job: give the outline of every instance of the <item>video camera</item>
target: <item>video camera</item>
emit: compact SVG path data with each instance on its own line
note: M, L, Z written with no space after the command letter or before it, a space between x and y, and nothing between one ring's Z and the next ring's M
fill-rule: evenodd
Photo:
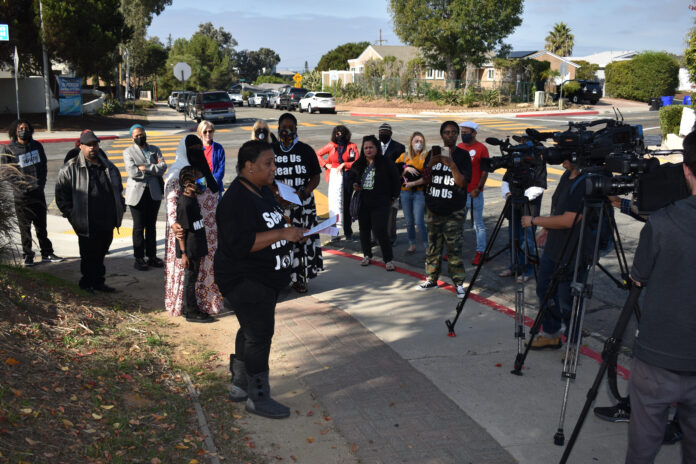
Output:
M481 158L481 169L486 172L491 172L502 168L507 170L505 179L510 185L511 191L523 191L532 185L537 167L543 164L542 150L543 146L534 144L531 140L524 139L513 135L513 139L520 143L513 145L508 138L502 140L495 138L486 138L486 143L499 147L502 155L498 157Z

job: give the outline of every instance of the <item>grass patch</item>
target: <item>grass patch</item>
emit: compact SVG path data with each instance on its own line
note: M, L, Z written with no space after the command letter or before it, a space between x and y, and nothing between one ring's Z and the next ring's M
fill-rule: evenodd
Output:
M217 353L200 346L173 347L162 329L171 323L141 312L121 296L117 304L111 295L84 295L69 284L55 277L20 268L0 267L0 462L176 463L207 462L207 454L182 372L189 372L206 410L219 454L230 462L261 463L265 460L255 454L237 421L232 405L227 398L228 377L218 371L224 369Z

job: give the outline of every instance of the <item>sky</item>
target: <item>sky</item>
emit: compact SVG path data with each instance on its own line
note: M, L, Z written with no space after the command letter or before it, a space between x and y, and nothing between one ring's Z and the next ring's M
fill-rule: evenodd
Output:
M148 36L157 36L165 43L168 36L188 38L197 30L200 23L209 22L230 32L238 43L237 50L254 50L263 47L274 49L282 59L277 70L302 71L306 60L311 70L324 53L346 42L368 41L376 44L382 32L383 45L404 45L394 33L387 0L316 1L300 0L268 0L256 2L243 2L224 0L175 0L160 16L154 18L148 32ZM661 50L682 55L686 41L686 36L696 17L696 11L689 10L689 0L525 0L522 24L505 41L515 50L543 50L545 37L557 22L565 22L575 36L574 57L610 50Z

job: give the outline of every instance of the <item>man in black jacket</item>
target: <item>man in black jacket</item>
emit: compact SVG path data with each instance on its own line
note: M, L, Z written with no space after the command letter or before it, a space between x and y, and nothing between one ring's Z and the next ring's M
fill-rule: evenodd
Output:
M405 152L405 146L402 144L392 139L392 129L391 125L387 123L384 123L379 126L378 135L381 144L382 154L387 158L394 162ZM389 237L393 246L395 244L397 236L396 231L396 218L398 211L398 198L395 202L396 206L392 205L390 212L388 227Z
M11 166L9 177L13 187L15 208L21 240L24 263L25 267L34 265L34 254L32 247L31 225L34 225L42 256L42 262L58 262L63 260L54 254L52 244L47 235L47 209L44 191L47 174L47 159L42 145L33 139L33 129L29 121L19 119L10 125L8 132L10 143L3 148L0 158L0 163Z
M56 203L64 217L68 218L78 238L81 260L81 271L82 277L79 283L80 287L89 292L99 291L112 292L116 289L105 284L105 274L104 259L113 239L113 229L120 227L125 205L122 195L122 181L118 169L99 152L99 140L92 131L85 131L80 136L80 154L64 165L59 172L55 195Z

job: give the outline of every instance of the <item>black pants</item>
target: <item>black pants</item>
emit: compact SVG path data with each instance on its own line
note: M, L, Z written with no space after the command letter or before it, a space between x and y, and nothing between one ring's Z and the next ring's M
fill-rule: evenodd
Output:
M343 188L342 190L343 196L342 213L344 233L345 236L352 236L353 232L352 227L352 219L350 213L350 204L353 191L352 183L349 177L347 172L344 171L343 176Z
M269 370L268 363L275 322L275 308L278 296L278 291L258 281L245 278L228 293L224 295L226 305L234 310L240 326L236 336L235 347L236 357L243 360L248 374L255 375Z
M201 258L191 258L189 261L189 268L185 269L184 274L183 303L183 311L184 315L195 313L200 311L198 304L195 290L200 270Z
M359 225L361 246L364 256L372 258L371 231L374 235L381 248L384 262L392 261L393 257L391 242L388 232L388 223L391 204L388 200L380 200L373 201L365 201L361 202L358 218Z
M47 256L53 253L52 242L48 239L47 230L47 210L44 192L42 189L37 189L21 194L15 195L15 212L17 217L23 253L23 257L34 256L32 249L31 225L34 225L42 256Z
M161 201L152 200L149 188L145 188L140 200L136 206L130 206L130 210L133 221L133 231L132 235L134 254L135 258L144 258L145 254L149 258L156 258L156 225L157 215L160 207Z
M94 288L104 284L105 280L105 272L104 259L108 251L113 239L113 229L106 231L90 232L89 237L78 236L79 248L81 260L80 267L82 277L79 283L80 288Z

